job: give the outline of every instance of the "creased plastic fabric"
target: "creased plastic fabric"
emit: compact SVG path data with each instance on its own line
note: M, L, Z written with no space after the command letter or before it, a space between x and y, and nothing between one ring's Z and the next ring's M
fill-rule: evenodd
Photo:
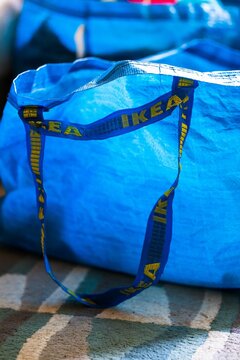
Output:
M160 66L157 71L157 64L136 63L137 66L149 67L149 74L134 75L134 61L130 67L129 75L83 92L78 91L62 104L56 105L57 99L66 97L70 90L80 89L90 82L97 84L99 76L106 79L111 63L94 59L79 61L73 64L47 65L36 72L29 72L24 75L24 83L20 78L15 80L0 128L0 172L7 194L1 204L0 217L2 241L33 251L40 251L39 237L34 188L27 160L24 128L13 105L26 103L55 104L53 108L45 114L46 119L58 119L88 124L118 110L141 106L170 90L173 76L186 76L198 80L199 86L196 90L190 131L182 161L183 168L173 206L173 236L169 258L162 279L179 283L229 288L240 286L239 242L240 158L238 150L240 130L239 125L239 71L225 71L204 73L178 69L172 66ZM47 235L49 254L64 259L129 273L135 274L139 262L148 214L157 198L172 182L177 174L177 114L173 113L169 118L128 134L103 141L80 142L48 137L46 143L44 176L48 199ZM200 67L202 55L197 61Z

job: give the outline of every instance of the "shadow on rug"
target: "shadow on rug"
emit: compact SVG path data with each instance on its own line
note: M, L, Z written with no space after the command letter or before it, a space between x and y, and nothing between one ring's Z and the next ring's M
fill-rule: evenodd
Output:
M4 248L0 248L0 360L57 360L66 359L97 360L164 359L222 360L226 359L233 360L240 360L240 312L238 291L222 291L174 285L165 283L148 289L136 297L114 308L103 310L85 308L70 298L46 275L41 258L24 252ZM99 292L109 287L129 283L133 280L130 276L118 274L57 261L53 261L53 266L60 279L71 288L84 292Z

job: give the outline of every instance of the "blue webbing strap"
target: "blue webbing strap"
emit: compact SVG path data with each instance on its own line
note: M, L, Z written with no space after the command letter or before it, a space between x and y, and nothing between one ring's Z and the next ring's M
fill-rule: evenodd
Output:
M100 308L114 306L136 295L145 289L159 281L167 262L172 234L172 204L175 190L178 184L181 168L181 160L183 148L190 126L194 94L194 90L197 86L197 82L189 79L174 77L172 91L143 106L137 108L118 111L100 120L88 125L81 125L74 123L68 123L55 120L43 120L43 108L35 106L26 106L19 109L19 114L25 125L27 137L28 158L36 187L38 210L38 216L41 226L41 244L46 270L52 279L67 293L83 304L91 307ZM106 139L113 136L124 134L163 119L171 114L179 106L178 141L178 172L175 180L171 187L158 199L149 216L140 263L137 275L132 285L111 289L101 294L78 294L64 286L55 276L51 268L46 251L45 223L46 209L46 195L43 182L43 162L45 139L46 135L82 140Z

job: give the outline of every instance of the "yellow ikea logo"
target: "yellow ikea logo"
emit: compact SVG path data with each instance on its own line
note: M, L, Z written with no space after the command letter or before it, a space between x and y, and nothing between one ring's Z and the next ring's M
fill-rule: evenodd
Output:
M148 121L153 118L162 114L166 111L170 110L172 108L177 106L183 102L179 96L175 95L172 95L168 100L166 104L162 103L162 101L159 101L154 104L149 108L151 109L144 109L139 112L134 112L130 115L126 114L121 115L122 125L123 128L126 128L130 126L130 124L129 120L131 120L134 126L135 126Z
M66 135L72 135L77 137L81 137L82 135L78 128L74 126L68 126L63 129L63 123L58 121L49 121L48 124L48 131L49 131Z

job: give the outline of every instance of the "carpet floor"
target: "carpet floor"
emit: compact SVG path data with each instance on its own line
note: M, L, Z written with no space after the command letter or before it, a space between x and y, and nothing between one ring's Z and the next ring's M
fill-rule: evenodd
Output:
M138 296L112 309L98 310L83 307L63 293L46 275L41 258L24 252L0 247L0 360L22 360L107 360L176 359L211 360L240 360L240 291L222 291L174 285L165 283L148 289ZM113 273L57 261L53 261L53 266L59 277L70 287L86 292L100 291L114 285L130 283L132 278L125 275Z

